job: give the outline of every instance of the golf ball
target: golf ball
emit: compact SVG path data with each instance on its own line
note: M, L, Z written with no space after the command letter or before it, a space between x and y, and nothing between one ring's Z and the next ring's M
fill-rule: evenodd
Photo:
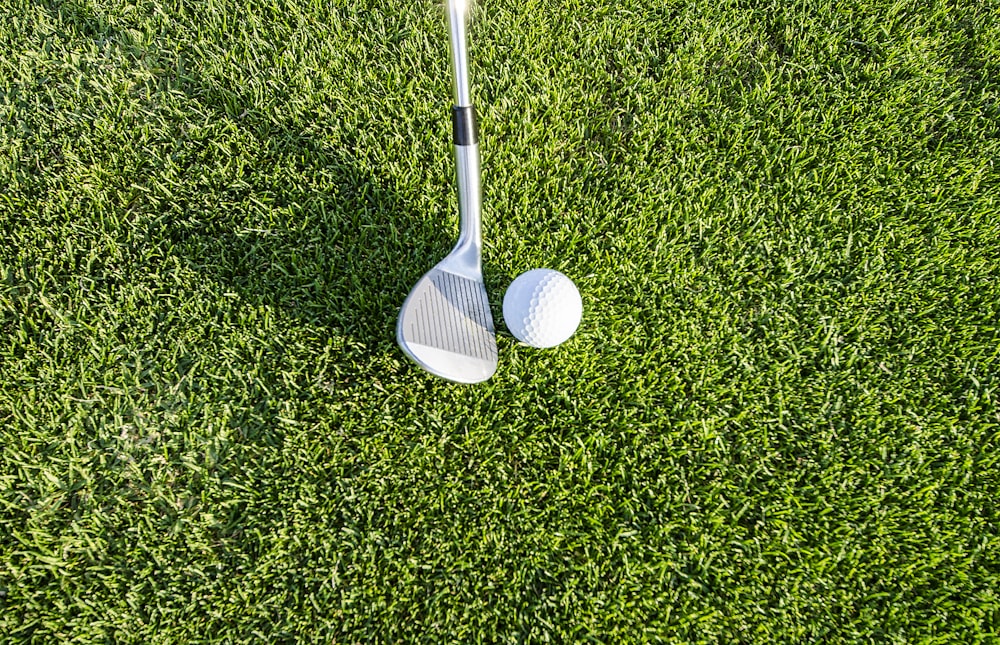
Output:
M507 289L503 302L503 315L507 327L518 340L533 347L542 348L554 347L568 340L575 332L582 318L582 299L574 283L566 275L554 270L541 268L528 271L517 277Z

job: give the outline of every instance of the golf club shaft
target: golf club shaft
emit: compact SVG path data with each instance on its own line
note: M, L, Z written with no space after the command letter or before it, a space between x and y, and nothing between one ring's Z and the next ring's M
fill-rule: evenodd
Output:
M472 106L469 79L467 44L467 26L471 0L448 0L448 12L450 31L451 57L453 74L455 105L459 107Z
M476 117L472 103L469 78L467 42L467 26L471 0L448 0L448 10L455 105L453 112L454 137L460 222L460 233L459 244L471 244L476 247L478 257L481 253L481 206L480 163Z

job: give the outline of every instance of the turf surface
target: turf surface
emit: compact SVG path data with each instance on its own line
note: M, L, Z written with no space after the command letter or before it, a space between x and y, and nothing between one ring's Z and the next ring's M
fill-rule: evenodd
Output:
M994 0L713 1L481 0L471 35L474 92L481 116L485 201L485 270L498 322L503 288L521 271L547 265L575 278L584 296L585 323L568 344L546 352L519 346L501 326L499 372L483 387L450 386L410 366L393 342L395 316L408 290L453 244L457 222L449 137L450 82L444 14L431 0L0 1L0 640L13 643L404 642L996 642L1000 637L1000 411L1000 269L1000 5Z

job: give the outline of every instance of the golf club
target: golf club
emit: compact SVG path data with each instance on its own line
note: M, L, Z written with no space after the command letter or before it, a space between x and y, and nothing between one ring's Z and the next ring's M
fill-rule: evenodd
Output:
M496 372L498 357L494 327L482 273L480 165L476 119L470 93L466 36L470 0L448 0L447 7L450 30L451 57L454 85L453 131L461 234L453 250L417 282L402 305L397 324L397 341L405 354L428 372L458 383L474 383L488 380Z

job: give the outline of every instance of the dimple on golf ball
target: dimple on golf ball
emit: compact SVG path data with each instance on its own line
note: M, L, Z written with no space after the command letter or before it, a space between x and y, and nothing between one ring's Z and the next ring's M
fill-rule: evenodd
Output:
M542 268L527 271L516 278L507 289L503 302L503 312L505 323L513 335L523 343L538 348L554 347L568 340L575 332L582 318L582 299L574 283L565 275L555 270Z

